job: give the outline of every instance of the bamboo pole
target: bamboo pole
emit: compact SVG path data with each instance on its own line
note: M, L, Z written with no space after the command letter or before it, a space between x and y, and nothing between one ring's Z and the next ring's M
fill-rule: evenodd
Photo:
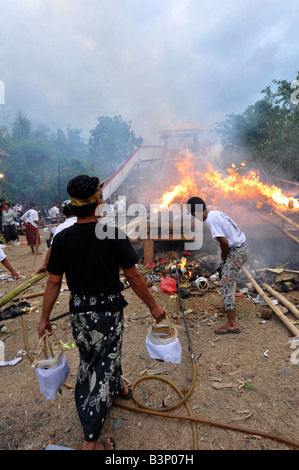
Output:
M45 291L46 290L42 290L37 292L36 292L26 295L23 296L23 295L14 298L14 301L19 301L23 299L28 299L37 297L42 296L44 295Z
M273 212L278 216L284 220L295 228L299 230L299 225L297 224L293 221L281 213L277 211L274 210Z
M277 299L298 319L299 319L299 310L293 304L280 294L275 291L275 290L265 283L261 285L272 295Z
M280 227L271 221L266 217L261 214L259 214L260 217L275 227L285 235L295 242L295 243L299 244L299 238L296 237Z
M46 272L42 272L38 274L27 280L22 284L0 298L0 308L11 300L22 292L36 283L46 276Z
M273 304L273 303L254 279L246 268L243 265L243 270L253 285L255 289L273 311L280 319L289 330L294 336L298 336L299 334L299 330L292 323L281 311L278 307Z

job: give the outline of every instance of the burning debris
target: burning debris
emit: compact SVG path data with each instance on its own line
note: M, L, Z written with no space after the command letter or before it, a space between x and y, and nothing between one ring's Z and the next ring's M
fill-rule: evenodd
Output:
M255 201L256 208L259 209L266 203L280 206L290 209L299 209L299 199L295 197L289 197L283 193L281 189L274 185L269 185L260 181L259 170L248 170L246 162L241 163L239 167L233 163L227 170L228 176L223 175L220 171L214 169L211 163L202 159L198 159L191 153L187 151L183 158L175 162L178 174L179 184L173 186L162 194L159 206L161 210L167 208L172 204L177 202L180 203L186 202L191 195L199 195L204 199L208 199L212 190L211 200L214 204L220 196L221 199L229 197L231 201Z

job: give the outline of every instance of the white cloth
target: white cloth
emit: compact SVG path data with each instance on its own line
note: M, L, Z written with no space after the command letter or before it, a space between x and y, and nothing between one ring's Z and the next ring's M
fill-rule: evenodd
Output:
M2 249L0 247L0 262L2 262L6 257L6 255Z
M49 217L54 219L55 217L56 219L59 213L59 209L55 206L53 206L49 211Z
M38 228L38 225L33 221L38 221L39 219L38 213L37 211L33 209L29 209L20 219L26 223L30 223L36 228Z
M64 222L57 226L57 227L51 240L51 243L49 244L52 244L54 238L57 234L58 233L65 229L71 226L75 223L77 222L77 217L75 216L71 217L70 217L64 221Z
M212 238L214 239L218 237L225 237L228 241L230 248L240 245L246 241L246 237L244 233L240 230L236 223L226 214L220 211L210 211L205 221L207 226L211 233Z

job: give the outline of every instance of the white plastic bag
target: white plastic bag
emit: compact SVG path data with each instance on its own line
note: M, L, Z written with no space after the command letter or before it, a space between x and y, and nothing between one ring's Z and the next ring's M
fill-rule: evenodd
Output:
M45 397L47 399L54 399L59 389L63 384L67 378L69 374L70 370L67 360L64 354L62 354L59 362L56 367L42 368L35 368L37 378L39 383L40 391Z
M177 364L181 364L182 354L182 349L178 338L178 334L177 329L170 325L168 316L169 326L162 325L158 325L150 326L146 339L145 343L148 355L153 359L163 360L163 361Z
M70 373L70 369L61 344L56 340L55 336L51 336L45 335L40 339L37 350L36 358L32 365L35 369L40 388L40 392L48 399L54 399L59 389L63 384ZM44 341L43 347L41 348L42 341Z

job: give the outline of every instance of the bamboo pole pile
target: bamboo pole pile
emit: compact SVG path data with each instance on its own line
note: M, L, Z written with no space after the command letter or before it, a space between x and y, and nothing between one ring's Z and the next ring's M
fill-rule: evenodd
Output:
M279 318L293 335L295 336L299 336L299 331L293 323L284 315L280 309L280 308L273 304L273 303L267 295L254 279L246 268L247 267L243 266L243 270L251 282L255 289L258 293L272 310Z
M275 290L265 283L263 283L262 286L263 287L274 297L282 304L299 320L299 311L296 307L295 305L294 305L279 293L278 294Z

